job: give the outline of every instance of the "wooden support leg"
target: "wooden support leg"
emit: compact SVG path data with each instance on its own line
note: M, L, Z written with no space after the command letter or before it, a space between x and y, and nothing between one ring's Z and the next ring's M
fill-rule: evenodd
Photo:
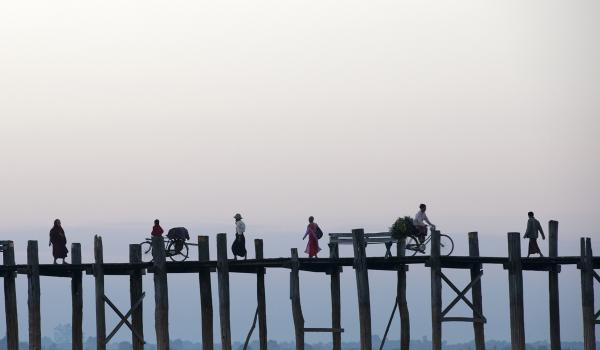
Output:
M481 281L477 283L473 283L471 292L472 296L473 310L473 318L477 318L483 315ZM474 322L473 325L474 330L475 348L477 350L485 350L484 322ZM471 232L468 234L469 242L469 256L474 257L479 257L478 232ZM470 272L472 282L479 278L482 268L482 264L478 264L471 267Z
M332 314L332 329L341 329L341 300L340 277L340 268L336 266L331 271L331 292ZM332 346L333 350L341 350L341 332L332 332ZM330 253L330 257L333 261L339 259L339 248L337 243L329 243Z
M295 331L296 350L304 350L304 320L302 312L300 297L299 278L299 267L298 252L296 248L291 248L291 260L290 283L290 296L292 307L292 312Z
M591 243L590 238L585 239L581 237L581 263L580 261L581 277L582 303L583 329L584 337L584 350L596 350L594 304L593 267Z
M508 243L509 265L508 267L509 283L510 317L511 327L511 342L513 350L525 350L524 310L523 309L523 284L521 258L520 233L511 231L508 235Z
M83 350L83 331L82 327L83 311L83 302L82 279L82 271L73 272L71 283L72 305L72 350ZM73 266L81 265L82 261L81 256L81 247L80 243L72 243L71 248L71 262Z
M104 283L103 260L103 251L102 238L98 236L95 236L94 243L94 250L95 262L94 266L95 286L96 319L97 350L106 350L106 329L105 316L104 293Z
M199 273L200 294L201 304L202 330L202 342L203 350L214 350L213 329L213 316L212 293L212 287L211 282L210 269L208 267ZM199 261L210 261L209 246L209 236L198 236L198 256Z
M559 271L558 267L549 271L549 303L550 335L550 350L561 350L560 322L559 291ZM558 222L553 220L549 222L549 257L553 258L558 256Z
M38 245L38 241L28 241L27 256L27 261L30 268L30 272L28 278L28 300L29 322L29 350L41 350L41 328L40 305L40 281L39 268Z
M168 286L166 266L166 256L163 237L161 236L152 236L152 250L154 274L155 304L155 327L157 346L157 350L169 350L168 308Z
M227 256L227 238L225 233L219 233L217 236L217 266L218 276L219 298L220 326L221 324L221 341L223 350L232 350L230 320L230 302L229 279L229 270Z
M257 273L257 309L259 329L259 346L260 350L267 350L267 341L268 343L266 316L266 305L265 282L265 269L261 268ZM264 258L263 253L263 239L255 239L255 254L256 260L261 260Z
M131 323L133 328L132 333L132 346L133 350L143 350L144 346L143 336L144 338L143 325L143 302L134 308L137 305L138 301L142 299L143 289L142 270L137 269L130 274L130 303L132 311L131 315L132 319ZM142 255L141 246L138 244L129 244L129 261L132 263L142 263ZM134 335L137 333L138 336Z
M400 318L400 350L409 350L410 342L410 328L409 313L406 294L406 272L408 265L403 264L398 267L397 278L397 300L399 308ZM397 244L397 257L404 257L406 248L406 238L401 238Z
M441 350L442 342L442 294L441 273L440 250L440 232L434 229L431 234L432 235L431 244L430 266L431 272L431 296L432 318L432 350Z
M352 231L354 254L354 267L356 275L358 298L359 315L360 323L360 328L361 350L372 350L372 344L371 312L370 307L370 297L368 273L365 248L364 229L354 229Z
M4 278L5 315L6 317L6 327L7 349L11 350L15 350L19 347L18 324L17 302L16 295L15 272L7 272ZM6 266L15 266L14 244L11 240L4 244L3 257L3 264Z

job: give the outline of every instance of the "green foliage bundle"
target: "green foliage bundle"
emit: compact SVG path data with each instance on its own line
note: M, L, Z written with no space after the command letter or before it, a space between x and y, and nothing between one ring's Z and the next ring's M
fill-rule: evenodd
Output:
M390 228L390 233L393 238L398 239L405 238L410 235L416 235L417 230L413 223L413 219L408 216L398 218Z

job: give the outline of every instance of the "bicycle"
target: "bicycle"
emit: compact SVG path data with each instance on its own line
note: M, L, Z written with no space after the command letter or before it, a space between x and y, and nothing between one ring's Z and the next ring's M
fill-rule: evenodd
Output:
M424 254L427 246L431 241L433 235L429 234L423 243L421 243L416 235L409 235L406 239L406 255L413 256L417 254L417 253ZM450 236L445 234L440 234L440 256L449 256L453 251L454 247L454 243Z
M196 245L192 243L188 243L182 239L173 239L169 238L167 239L163 239L164 243L166 256L172 261L177 262L185 261L189 256L189 245ZM140 245L144 254L144 261L150 262L153 260L151 252L152 250L152 238L146 238L145 241L140 243Z

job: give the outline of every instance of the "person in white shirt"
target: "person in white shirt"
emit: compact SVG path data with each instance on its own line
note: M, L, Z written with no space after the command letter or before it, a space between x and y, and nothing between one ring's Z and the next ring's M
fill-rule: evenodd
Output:
M238 256L242 257L247 258L247 252L245 246L245 238L244 233L246 229L245 224L242 220L241 214L237 213L234 217L236 225L236 237L233 243L231 248L234 255L234 258L236 261Z
M427 227L426 223L430 225L435 230L435 225L430 222L425 212L426 210L426 204L420 204L420 209L416 214L413 223L419 232L418 235L419 240L423 243L427 234Z

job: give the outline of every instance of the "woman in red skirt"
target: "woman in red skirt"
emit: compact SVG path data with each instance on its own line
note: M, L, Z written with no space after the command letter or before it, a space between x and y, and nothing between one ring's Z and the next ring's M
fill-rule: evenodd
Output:
M318 244L317 231L318 225L314 221L314 217L310 215L309 222L305 235L303 237L303 241L308 235L309 239L305 251L309 256L309 258L315 257L316 259L318 253L321 249Z

